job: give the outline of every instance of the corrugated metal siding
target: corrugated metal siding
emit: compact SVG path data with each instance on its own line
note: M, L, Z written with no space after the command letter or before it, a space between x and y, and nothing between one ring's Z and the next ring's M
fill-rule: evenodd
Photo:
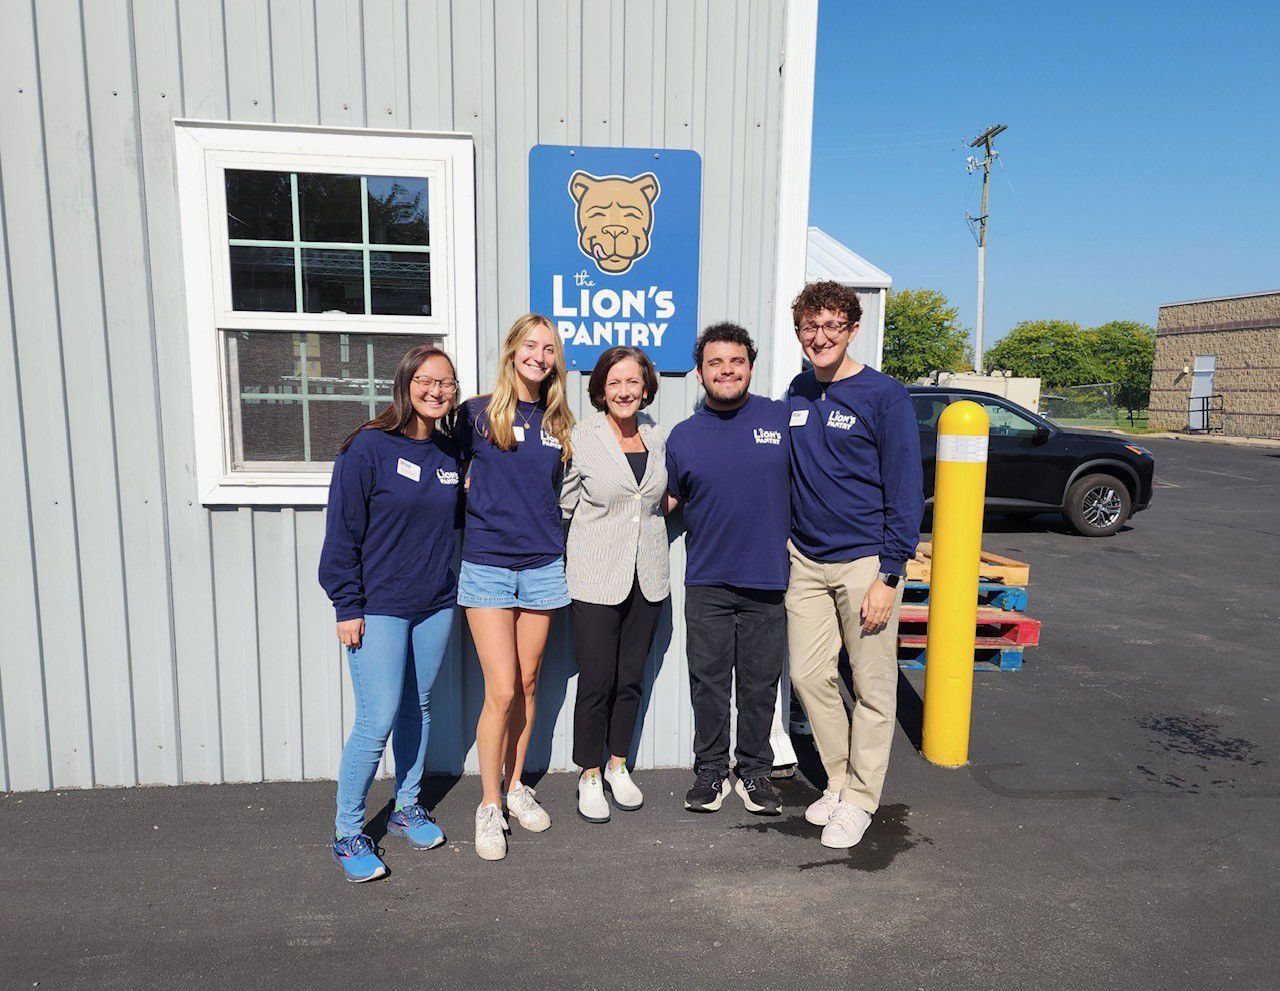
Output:
M491 382L501 333L528 305L527 151L537 142L694 148L704 156L700 321L739 319L766 343L756 376L767 383L776 196L784 0L695 2L288 0L246 3L185 0L97 0L90 4L11 4L0 40L0 360L0 515L8 522L0 553L0 598L7 606L8 637L0 657L0 789L333 777L353 710L330 607L314 579L324 513L308 507L204 509L197 503L171 121L176 117L473 132L476 152L481 387ZM688 763L692 740L679 591L664 610L650 667L638 759L642 767ZM459 632L435 692L430 767L453 772L467 766L483 687L473 653ZM569 767L573 660L564 619L555 625L544 664L531 766ZM693 377L665 377L652 412L667 427L689 414L698 393ZM682 537L673 544L673 585L683 577ZM585 377L578 377L577 410L585 410Z

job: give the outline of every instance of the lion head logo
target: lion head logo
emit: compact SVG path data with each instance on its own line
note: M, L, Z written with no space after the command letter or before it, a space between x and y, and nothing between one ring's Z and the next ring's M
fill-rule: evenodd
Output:
M660 194L659 179L651 172L629 178L618 176L597 177L578 170L569 179L568 190L575 203L580 249L593 260L601 272L615 276L627 272L633 263L648 252L650 244L649 236L653 221L652 206Z

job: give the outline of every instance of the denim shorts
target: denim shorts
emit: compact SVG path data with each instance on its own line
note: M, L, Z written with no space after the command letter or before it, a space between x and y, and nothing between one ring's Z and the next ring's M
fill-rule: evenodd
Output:
M457 602L460 607L485 608L519 608L535 610L552 610L568 605L570 598L567 588L563 558L559 558L551 563L537 568L518 570L463 561L458 579Z

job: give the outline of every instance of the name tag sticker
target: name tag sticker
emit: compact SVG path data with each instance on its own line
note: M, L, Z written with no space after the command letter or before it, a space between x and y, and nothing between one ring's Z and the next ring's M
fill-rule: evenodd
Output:
M523 442L525 439L525 427L517 425L513 427L515 438L517 442Z
M807 423L809 413L809 409L798 409L792 411L789 424L791 427L802 426Z
M419 482L421 475L421 467L403 458L399 458L397 465L397 473L415 482Z

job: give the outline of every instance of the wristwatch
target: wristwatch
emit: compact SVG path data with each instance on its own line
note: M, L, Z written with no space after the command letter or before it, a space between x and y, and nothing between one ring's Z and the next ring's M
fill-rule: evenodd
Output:
M897 588L903 577L898 574L888 574L881 571L877 576L888 588Z

